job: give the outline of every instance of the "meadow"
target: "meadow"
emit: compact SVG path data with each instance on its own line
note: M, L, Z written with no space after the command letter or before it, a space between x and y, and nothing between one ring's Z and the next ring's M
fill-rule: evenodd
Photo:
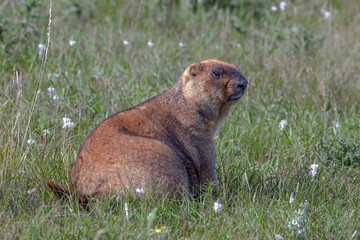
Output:
M146 1L80 0L49 1L41 0L4 1L0 5L0 239L292 239L360 239L360 3L356 0L316 0L312 1L290 0L285 2L260 0L218 1L212 0L192 1L150 0ZM117 112L135 105L170 88L189 63L209 58L214 58L235 64L249 81L248 91L242 101L233 107L216 136L217 172L221 185L219 194L214 198L206 188L200 198L181 201L169 201L155 199L149 196L140 200L132 198L92 201L88 209L82 208L74 199L62 200L46 188L45 179L57 180L63 186L72 188L67 171L87 135L104 119ZM221 203L221 211L214 211L214 202Z

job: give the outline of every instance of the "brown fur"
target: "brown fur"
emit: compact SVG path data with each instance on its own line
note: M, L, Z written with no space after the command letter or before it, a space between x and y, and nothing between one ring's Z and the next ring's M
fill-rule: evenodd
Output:
M134 193L136 188L143 188L147 193L159 188L173 196L180 197L184 194L197 194L202 184L212 182L218 189L218 181L215 170L215 147L213 139L219 124L225 116L233 103L239 100L246 90L247 81L235 66L218 60L206 60L192 64L186 69L173 88L134 107L116 114L105 120L95 128L78 152L77 163L71 167L70 172L76 190L82 197L91 195L99 199L107 195L115 193L121 196L127 192ZM70 194L70 192L53 183L47 185L52 189L59 192ZM214 76L216 70L222 77Z

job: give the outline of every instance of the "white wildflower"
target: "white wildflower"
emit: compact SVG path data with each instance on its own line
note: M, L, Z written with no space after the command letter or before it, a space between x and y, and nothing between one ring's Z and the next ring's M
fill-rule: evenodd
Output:
M144 193L144 189L142 188L138 188L137 187L136 192L140 197L142 197Z
M323 14L323 18L326 20L330 18L331 14L331 12L329 11L324 10L326 9L321 9L321 13Z
M53 100L58 101L59 99L58 95L54 95L53 98Z
M124 207L126 218L129 219L128 209L128 205L129 204L125 203Z
M46 49L46 45L41 43L38 45L37 55L38 53L38 59L42 59L42 58L44 54Z
M284 130L288 123L287 124L287 120L281 120L279 124L279 130Z
M47 129L46 128L43 132L43 136L46 138L50 135L50 131Z
M306 211L309 204L308 201L305 201L305 203L300 204L300 208L295 212L295 216L294 217L287 220L287 226L291 232L291 235L297 238L302 239L306 239L306 229L307 221L306 217L307 211Z
M37 189L33 188L28 190L28 194L32 194L33 193L37 191L35 190Z
M72 46L74 46L76 43L76 41L72 39L69 40L69 45Z
M282 12L283 11L285 10L287 3L283 1L281 3L280 1L279 8Z
M127 40L124 40L123 43L126 47L127 46L130 44Z
M317 171L319 166L318 164L313 164L310 166L310 170L309 173L313 178L317 175Z
M307 213L306 210L309 204L309 203L306 199L305 202L300 204L300 208L297 212L302 214L302 215Z
M150 48L154 46L154 43L150 40L149 39L148 43L147 43Z
M69 118L65 117L61 120L63 120L63 127L61 128L66 129L70 129L74 127L75 125L76 124L72 122Z
M27 141L28 145L31 146L36 142L30 137Z
M275 238L277 240L284 240L284 238L280 235L276 235Z
M58 77L59 77L59 74L55 73L50 73L49 75L48 73L48 77L52 82L56 82Z
M179 48L180 46L181 48L186 46L186 44L182 42L180 42L179 44Z
M270 10L274 12L278 10L276 6L272 6L271 8L272 9Z
M216 201L217 202L214 202L213 208L215 213L219 213L222 209L222 204L220 202Z
M340 127L340 125L338 121L333 121L333 126L337 129L341 128Z
M47 90L48 90L49 96L49 97L53 97L52 96L55 91L55 87L54 89L51 85Z
M329 19L331 15L332 14L328 11L325 11L324 14L324 19Z
M238 42L236 46L239 48L241 48L241 44L239 43Z

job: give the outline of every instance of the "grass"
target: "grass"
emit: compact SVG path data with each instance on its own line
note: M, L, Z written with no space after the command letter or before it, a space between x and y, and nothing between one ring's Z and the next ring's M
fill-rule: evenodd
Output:
M49 1L4 1L0 6L0 210L0 236L5 239L113 239L117 238L132 239L281 239L358 239L360 216L360 158L359 154L360 138L360 46L359 5L356 0L342 1L289 1L284 11L271 12L271 5L279 5L277 1L242 1L232 5L226 1L217 7L212 6L208 0L194 5L194 1L53 1L49 28ZM86 137L101 120L116 112L135 105L170 88L189 63L207 58L217 58L237 65L249 81L248 93L241 103L236 104L216 135L217 171L222 186L217 199L222 203L222 211L216 214L212 209L214 201L205 191L199 200L189 199L181 202L159 201L149 196L140 201L130 198L92 203L87 211L74 201L66 202L60 200L45 187L45 179L53 179L65 186L69 186L68 167L75 161L77 152ZM40 43L46 44L50 28L50 38L47 59L38 57L37 50ZM72 129L62 129L62 119L65 115L77 125ZM316 177L309 176L310 164L319 164ZM59 100L50 99L47 88L54 87ZM329 19L324 19L321 9L332 12ZM288 121L283 131L279 129L280 120ZM47 138L43 134L44 129L51 131ZM75 46L69 46L69 40L76 40ZM149 39L155 44L152 48L147 45ZM128 203L128 218L125 211L125 203ZM124 39L131 43L125 47ZM28 144L30 138L35 142Z

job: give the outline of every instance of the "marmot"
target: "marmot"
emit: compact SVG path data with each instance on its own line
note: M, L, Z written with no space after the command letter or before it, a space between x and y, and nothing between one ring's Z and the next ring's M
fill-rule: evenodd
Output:
M86 202L89 195L99 199L110 194L117 194L121 196L128 192L135 193L135 189L142 189L146 192L152 192L157 188L173 196L180 198L184 195L195 194L199 192L201 185L212 182L218 190L218 181L215 169L215 151L214 136L220 123L227 113L231 106L243 96L246 90L248 81L235 66L215 59L211 59L193 63L186 69L173 87L165 92L129 109L120 112L108 118L98 125L87 138L78 153L77 162L70 169L70 175L74 184L80 202ZM70 194L71 192L64 189L52 181L48 181L47 186L61 194Z

